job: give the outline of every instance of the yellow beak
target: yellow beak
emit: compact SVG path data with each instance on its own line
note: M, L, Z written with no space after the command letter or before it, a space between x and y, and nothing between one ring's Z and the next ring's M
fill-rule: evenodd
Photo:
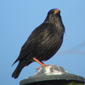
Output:
M54 11L55 14L60 13L60 10L57 9L55 10Z

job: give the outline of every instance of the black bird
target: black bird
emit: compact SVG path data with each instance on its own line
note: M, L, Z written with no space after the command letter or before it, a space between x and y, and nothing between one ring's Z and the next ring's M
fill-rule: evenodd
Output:
M46 66L46 64L45 64L41 61L45 61L49 59L57 52L61 45L63 41L63 37L65 29L60 15L60 10L58 9L51 9L48 13L47 17L46 18L43 23L34 30L29 37L23 46L22 46L19 56L14 63L15 64L18 60L19 62L19 63L12 75L12 77L16 78L18 77L20 73L23 68L24 67L30 64L35 61L42 65L42 66Z

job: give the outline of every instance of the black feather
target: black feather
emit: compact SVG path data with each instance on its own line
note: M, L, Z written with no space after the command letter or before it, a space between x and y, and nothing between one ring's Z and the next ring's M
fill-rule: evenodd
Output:
M15 78L17 78L19 74L23 67L28 66L26 65L31 64L28 62L33 62L33 57L35 57L39 60L41 61L46 60L47 60L53 56L58 50L61 46L63 41L63 37L65 29L60 15L60 12L54 13L55 10L57 10L57 9L53 9L50 11L49 12L44 22L33 31L23 46L22 46L19 57L17 59L14 63L14 65L17 61L22 62L24 62L24 65L19 63L19 64L14 72L12 76Z

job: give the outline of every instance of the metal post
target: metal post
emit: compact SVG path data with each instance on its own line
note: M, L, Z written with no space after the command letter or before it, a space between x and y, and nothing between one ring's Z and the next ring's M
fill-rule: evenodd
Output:
M64 70L65 69L60 66L50 65L49 65L45 67L42 67L38 68L38 73L35 75L26 79L22 80L20 83L20 85L85 85L85 79L84 78L77 75L71 74Z

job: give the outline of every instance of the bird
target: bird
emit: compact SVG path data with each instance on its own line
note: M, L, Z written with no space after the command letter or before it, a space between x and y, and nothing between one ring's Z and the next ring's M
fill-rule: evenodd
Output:
M21 48L20 52L18 57L13 64L14 65L17 61L18 63L18 64L16 68L12 74L12 77L16 79L17 77L18 79L18 77L21 72L23 68L29 65L34 62L36 62L40 64L41 64L41 66L45 67L46 65L47 64L43 63L43 61L47 61L48 60L58 51L61 46L63 42L64 35L65 29L64 24L63 24L60 12L61 11L57 8L49 10L47 15L45 19L42 23L43 24L41 24L33 30L33 31L29 36Z

